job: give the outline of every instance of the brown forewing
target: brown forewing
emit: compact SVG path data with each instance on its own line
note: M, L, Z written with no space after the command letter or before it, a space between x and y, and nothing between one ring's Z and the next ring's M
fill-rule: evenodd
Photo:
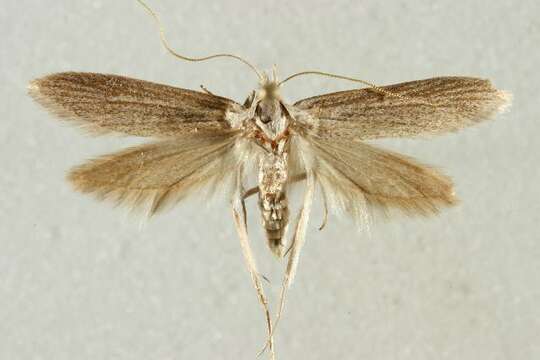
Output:
M344 210L357 218L363 218L368 206L383 210L397 209L407 214L413 215L417 214L426 215L437 213L440 207L450 206L456 203L451 179L431 167L422 165L407 157L394 153L357 141L344 141L336 142L319 139L310 141L316 160L314 170L318 180L332 206Z
M212 136L202 134L130 148L120 152L95 159L73 169L67 177L75 188L84 193L92 193L103 199L107 199L136 208L146 207L150 215L161 209L166 205L173 204L191 193L206 187L215 188L233 175L237 161L232 150L237 133L231 132Z
M203 132L217 132L225 130L230 127L225 119L227 111L232 111L241 107L231 100L205 93L168 86L121 76L90 73L67 72L54 74L32 81L29 87L29 91L33 98L54 114L61 118L75 121L79 125L93 133L102 133L113 132L139 136L173 137L188 133Z
M433 135L457 130L480 122L500 111L509 103L510 97L508 93L495 89L488 80L466 77L440 77L385 86L380 88L402 97L383 94L373 89L362 89L338 92L314 97L298 101L294 106L309 113L318 123L318 133L322 138L367 139L393 137L408 137L422 135Z

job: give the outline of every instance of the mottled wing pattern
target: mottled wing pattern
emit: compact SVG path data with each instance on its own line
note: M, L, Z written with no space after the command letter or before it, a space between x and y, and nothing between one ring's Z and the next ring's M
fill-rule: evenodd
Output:
M219 132L231 128L225 118L228 111L240 111L241 107L231 100L205 93L168 86L121 76L91 73L67 72L54 74L32 81L29 87L29 92L32 97L55 115L61 118L73 121L92 133L98 134L112 132L138 136L173 137L196 132Z
M227 179L233 175L238 165L233 148L237 133L231 132L218 135L208 136L203 135L191 136L134 147L114 154L103 156L73 169L67 177L75 188L84 193L92 193L103 199L107 199L136 208L146 208L150 215L179 201L189 194L204 188L215 190L218 185L227 184Z
M402 97L396 97L370 88L338 92L305 99L294 104L295 107L308 113L318 125L318 135L324 138L345 139L368 139L394 137L409 137L425 135L434 135L457 130L480 122L500 111L509 103L510 97L508 93L495 89L488 80L466 77L440 77L380 87L386 91ZM296 124L301 126L314 124Z
M365 220L369 207L381 210L385 213L391 209L397 209L409 215L428 215L437 213L441 207L450 206L456 203L451 179L432 168L418 163L411 159L361 142L344 140L337 142L314 138L309 140L314 158L314 172L328 201L334 208L343 210L358 220Z

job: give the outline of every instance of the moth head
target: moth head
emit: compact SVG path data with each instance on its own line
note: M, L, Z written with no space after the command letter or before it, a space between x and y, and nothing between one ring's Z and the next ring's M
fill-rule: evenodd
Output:
M280 96L279 91L280 85L278 80L277 75L276 65L274 65L272 70L272 74L271 78L267 73L264 73L261 79L259 84L259 88L257 92L257 97L259 101L267 99L272 100L280 100Z
M279 86L277 82L271 81L270 81L263 83L260 87L258 93L258 97L260 100L269 99L271 100L276 99L280 99L279 88Z

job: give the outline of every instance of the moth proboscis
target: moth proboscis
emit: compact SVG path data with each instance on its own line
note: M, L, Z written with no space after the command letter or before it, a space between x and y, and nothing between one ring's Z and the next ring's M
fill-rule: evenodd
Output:
M188 90L115 75L73 72L57 73L32 81L29 87L29 95L59 118L73 121L94 134L116 133L157 138L156 142L132 148L96 159L73 169L67 177L77 190L138 208L145 207L151 215L202 189L228 183L234 222L239 236L243 254L267 322L268 339L263 350L270 348L270 357L274 358L273 333L283 310L286 291L293 281L304 240L315 188L321 189L325 206L349 215L358 222L366 222L372 209L387 211L397 209L409 215L433 215L442 208L456 204L452 181L439 171L407 157L367 144L365 140L384 138L430 136L451 132L482 122L505 108L510 102L509 94L493 87L488 80L469 77L439 77L379 87L365 81L317 71L296 73L281 81L260 71L245 59L231 54L220 54L199 58L191 58L178 54L168 45L157 15L141 1L137 0L150 12L160 27L161 41L170 53L184 60L201 61L217 57L234 58L249 66L258 75L259 87L251 93L243 104L203 91ZM279 258L288 258L275 323L271 318L257 266L248 240L245 198L256 194L269 249ZM316 96L290 104L284 101L279 91L284 83L299 75L318 74L364 83L370 87ZM306 189L290 242L285 241L290 218L287 194L291 183L304 181ZM258 186L245 189L245 178L251 172L258 173Z

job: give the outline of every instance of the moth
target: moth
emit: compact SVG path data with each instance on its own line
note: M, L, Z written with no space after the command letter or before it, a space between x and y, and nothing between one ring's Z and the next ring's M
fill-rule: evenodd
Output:
M320 189L325 205L332 210L347 214L359 222L366 222L374 208L386 212L395 209L410 215L434 215L442 208L456 204L456 200L451 179L439 171L405 156L368 144L365 140L439 135L478 124L504 109L509 103L509 94L496 88L487 80L469 77L439 77L380 87L367 83L369 87L321 95L290 103L281 98L280 89L284 83L300 75L319 74L365 83L361 80L314 71L300 72L280 81L275 74L267 75L237 55L220 54L202 58L188 58L173 51L166 41L161 27L161 41L172 54L185 60L200 61L216 57L229 57L244 62L257 73L259 84L243 103L215 95L207 90L195 91L114 75L74 72L56 73L30 82L29 93L34 99L59 118L72 122L97 135L112 133L155 138L154 142L95 159L71 170L67 177L77 190L138 208L144 207L152 215L203 189L222 187L230 194L232 214L248 269L266 318L269 349L274 357L272 334L283 309L285 293L294 279L316 188ZM256 195L262 225L270 252L279 258L287 258L278 314L273 324L248 237L245 198ZM303 201L295 221L289 209L288 190L294 182L305 182ZM254 188L246 188L246 178L251 172L256 174L258 182ZM292 227L291 241L286 241L288 227ZM156 14L143 4L158 22Z

